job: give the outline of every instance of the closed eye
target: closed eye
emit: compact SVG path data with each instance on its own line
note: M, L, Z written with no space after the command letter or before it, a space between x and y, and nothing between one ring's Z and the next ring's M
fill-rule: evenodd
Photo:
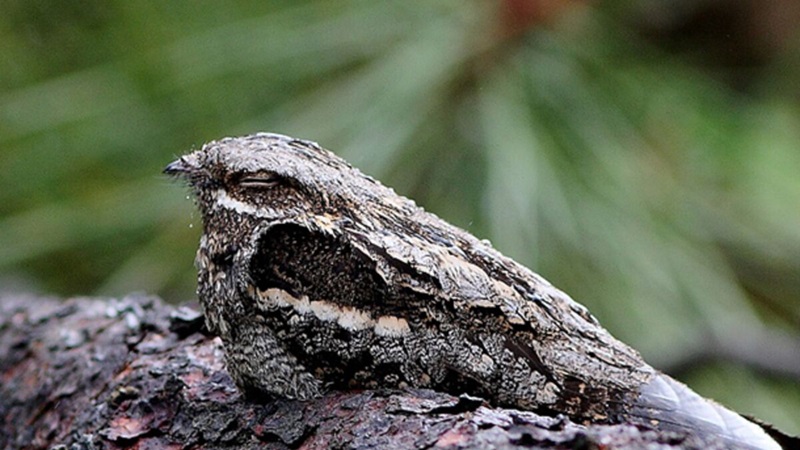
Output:
M277 186L282 182L281 178L275 175L254 175L250 176L246 176L242 178L238 182L240 186L247 187L254 187L265 188Z

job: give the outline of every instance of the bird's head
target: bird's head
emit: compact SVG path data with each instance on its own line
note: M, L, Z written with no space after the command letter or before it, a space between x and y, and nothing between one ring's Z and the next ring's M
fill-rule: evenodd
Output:
M204 230L208 233L216 221L223 219L228 233L236 233L232 225L264 226L274 223L297 222L314 228L318 225L335 232L338 224L350 224L363 230L388 228L395 225L384 220L389 210L395 218L412 215L419 209L412 201L400 196L372 178L363 174L340 157L312 142L272 133L259 133L248 136L222 139L205 144L201 149L185 155L171 163L164 169L164 173L185 179L192 189L203 218Z
M198 150L181 157L167 166L163 172L185 179L192 189L207 227L217 216L236 216L246 222L263 222L284 221L306 216L331 214L336 204L361 198L358 191L372 192L370 189L360 189L362 183L375 183L371 179L363 175L339 157L313 143L275 134L262 133L239 138L227 138L208 143Z

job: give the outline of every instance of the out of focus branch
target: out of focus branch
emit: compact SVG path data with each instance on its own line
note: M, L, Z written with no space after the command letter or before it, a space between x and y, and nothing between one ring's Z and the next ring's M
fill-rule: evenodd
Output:
M726 361L752 368L758 371L769 375L794 378L800 381L800 338L777 331L768 329L736 329L722 336L710 336L701 343L674 357L656 363L659 368L669 374L680 376L680 374L713 361Z

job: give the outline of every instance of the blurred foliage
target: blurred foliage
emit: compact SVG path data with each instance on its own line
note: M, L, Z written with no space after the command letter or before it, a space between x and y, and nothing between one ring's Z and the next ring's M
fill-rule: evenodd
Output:
M674 26L707 1L669 3L653 0L584 3L577 1L372 1L360 0L140 2L91 1L78 4L4 0L0 28L0 268L3 288L67 295L122 295L133 290L157 293L172 301L192 299L195 281L192 261L201 226L185 190L159 175L162 167L177 155L223 136L269 130L315 140L439 215L494 243L497 248L531 267L590 308L615 335L640 350L654 364L665 368L708 343L747 330L756 334L768 328L795 336L800 328L800 89L800 44L794 34L747 61L748 66L709 63L683 39L694 35ZM704 365L680 374L685 381L733 407L800 434L800 388L796 380L725 363ZM719 45L736 54L735 42Z

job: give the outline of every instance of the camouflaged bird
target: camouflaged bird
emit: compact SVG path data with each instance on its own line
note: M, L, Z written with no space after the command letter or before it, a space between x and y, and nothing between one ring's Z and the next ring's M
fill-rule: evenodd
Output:
M491 245L427 212L314 143L276 134L264 133L212 142L170 164L164 171L187 179L202 215L203 233L197 255L198 293L208 328L223 339L230 376L248 397L273 395L306 400L331 389L416 387L481 396L493 404L551 414L563 414L584 423L628 423L660 429L712 433L741 448L781 448L759 426L696 393L646 364L635 350L614 339L587 310L538 275L493 249Z

